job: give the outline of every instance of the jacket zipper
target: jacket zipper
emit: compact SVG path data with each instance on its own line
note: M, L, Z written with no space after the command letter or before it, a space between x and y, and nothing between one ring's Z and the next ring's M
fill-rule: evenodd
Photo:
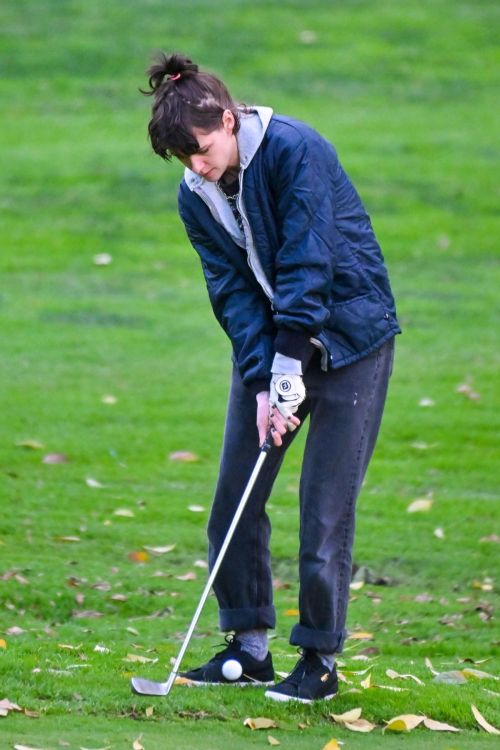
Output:
M274 297L273 291L268 282L258 258L248 218L243 210L241 198L243 191L243 181L244 169L241 169L239 176L239 189L237 201L237 207L246 227L250 240L247 244L247 256L248 264L257 280L261 286L264 292L271 302L271 307L274 311L273 301ZM252 261L252 250L256 257L258 268L254 268Z

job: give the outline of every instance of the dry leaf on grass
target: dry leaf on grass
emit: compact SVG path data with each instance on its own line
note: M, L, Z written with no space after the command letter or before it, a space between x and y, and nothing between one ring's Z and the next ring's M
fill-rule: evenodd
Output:
M183 677L179 677L174 680L174 684L176 685L180 685L184 684L188 685L195 684L195 681Z
M431 719L427 717L424 717L424 725L429 729L436 731L452 731L457 732L461 731L461 730L452 726L448 724L439 722Z
M500 543L500 537L496 534L491 534L491 535L483 537L479 539L479 542L489 542Z
M414 680L419 684L424 686L426 684L415 676L410 674L400 674L395 671L396 670L388 669L386 671L386 675L392 679L400 678L405 679L410 678Z
M42 460L42 463L49 464L59 464L69 462L69 460L64 454L58 453L52 453L50 454L46 454Z
M348 636L346 640L359 640L357 639L368 640L374 638L373 634L366 632L357 632L359 633L354 633Z
M196 567L203 568L208 568L208 563L204 560L197 560L192 564Z
M364 733L372 731L376 726L368 721L360 718L353 722L344 722L344 727L350 730Z
M25 448L34 450L39 449L43 449L44 445L39 442L35 440L28 439L28 440L23 441L15 443L16 447L23 447Z
M169 459L174 461L181 462L195 462L199 459L197 455L191 452L185 451L177 451L169 454Z
M433 678L431 682L435 683L458 684L463 684L467 683L467 679L465 675L461 671L457 670L439 673Z
M339 743L335 738L331 740L321 749L324 750L337 750L340 746L340 744L344 744L343 742Z
M17 626L12 626L12 627L5 631L5 634L9 636L16 636L26 632L25 630Z
M358 707L350 710L342 714L338 715L331 713L330 715L336 722L341 723L346 721L353 722L360 718L362 712L362 708Z
M297 609L289 609L285 611L284 610L284 615L287 616L299 616L299 610Z
M175 542L174 544L163 546L154 547L148 546L144 546L144 549L151 554L159 556L169 552L173 550L176 546Z
M417 499L410 504L407 508L407 512L410 513L416 512L427 511L432 507L433 501L428 499Z
M80 746L80 749L78 750L109 750L113 747L112 746L108 746L101 748L88 748Z
M153 715L154 711L154 707L152 706L145 708L145 714L147 717L151 717Z
M475 706L475 705L471 704L471 708L476 719L480 726L486 731L491 734L500 735L500 730L499 730L488 723Z
M385 723L388 725L381 730L384 734L386 730L399 731L410 731L420 724L424 720L425 716L410 715L400 715L393 718L389 721Z
M0 648L6 649L7 647L6 641L4 639L0 639Z
M188 510L192 512L202 512L206 509L202 506L196 505L190 505L189 507L188 505Z
M98 481L92 478L86 478L85 483L86 481L87 486L91 487L92 488L103 488L104 486Z
M133 746L133 750L144 750L144 748L140 741L142 737L142 733L133 743L132 748Z
M81 541L80 537L74 536L65 536L61 537L56 537L55 540L56 542L77 543Z
M371 671L364 680L360 683L361 687L365 688L366 689L371 687Z
M128 554L128 558L133 562L138 563L143 563L148 561L149 560L149 556L146 552L140 551L138 552L132 552Z
M246 726L249 726L253 730L273 728L278 728L274 720L262 717L254 718L249 717L242 723Z
M130 662L135 662L146 663L150 662L157 661L137 654L127 654L127 657L122 659L123 661Z
M499 680L500 678L498 677L482 671L470 668L466 668L461 670L463 675L468 676L474 677L476 679L483 679L488 678L496 680Z
M280 743L277 739L270 735L268 735L268 738L267 738L270 745L276 746L280 745Z
M42 750L39 748L34 748L19 744L17 744L13 746L14 748L14 750Z
M175 576L176 579L182 581L195 580L197 577L195 573L191 571L189 571L189 572L183 575L177 576Z
M119 517L123 517L134 518L135 516L134 512L128 509L118 509L114 511L114 515Z

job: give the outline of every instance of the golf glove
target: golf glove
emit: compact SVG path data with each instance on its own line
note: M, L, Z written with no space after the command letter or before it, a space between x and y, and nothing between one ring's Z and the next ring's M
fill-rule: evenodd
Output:
M287 420L288 431L292 431L297 427L288 420L297 410L299 406L304 400L306 396L306 392L302 377L301 361L286 357L280 354L276 354L274 360L273 365L271 369L272 373L269 402L271 407L275 407Z

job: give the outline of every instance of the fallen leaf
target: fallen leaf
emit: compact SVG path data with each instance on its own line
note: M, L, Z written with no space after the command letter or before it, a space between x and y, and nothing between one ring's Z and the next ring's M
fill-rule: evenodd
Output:
M350 589L358 590L361 589L364 585L364 581L360 580L362 581L355 581L350 583Z
M40 718L39 714L36 713L28 710L28 709L25 708L23 711L25 715L29 717L29 718L38 719Z
M280 745L280 743L277 739L270 735L268 735L268 738L267 738L270 745L276 746Z
M71 743L61 740L60 739L58 744L61 746L66 746L70 747L71 745L69 744Z
M277 675L283 679L286 679L290 673L286 672L275 670L276 675Z
M471 676L477 679L481 679L488 678L492 679L499 680L500 678L498 677L482 671L469 668L461 670L465 676Z
M181 677L179 677L174 680L174 684L178 684L176 685L183 684L195 684L195 681L191 680L187 678Z
M499 697L500 697L500 693L489 690L485 688L482 689L489 694Z
M437 538L444 539L445 537L444 530L441 528L436 528L433 533Z
M12 710L18 711L22 711L22 710L17 704L12 702L7 698L0 700L0 709L3 709L7 711Z
M348 636L346 640L368 639L372 639L374 637L373 634L366 632L357 632L359 633L354 633Z
M92 488L102 488L105 486L96 480L92 478L86 478L85 483L86 481L87 486L91 487Z
M174 577L178 580L185 581L191 580L195 580L197 577L195 573L191 571L190 571L186 573L186 574Z
M107 395L102 397L101 401L106 404L111 405L113 405L117 403L117 399L115 396L111 395Z
M98 652L108 654L110 653L110 649L107 648L99 645L96 645L94 648L94 652Z
M242 723L246 726L248 726L253 730L273 728L277 728L277 725L274 720L262 717L252 719L254 718L248 718Z
M500 735L500 731L488 723L481 714L475 706L471 703L471 708L476 719L480 726L484 729L491 734Z
M110 750L112 746L107 746L103 748L99 748L95 749L87 748L80 746L80 750Z
M127 509L118 509L114 511L114 515L116 516L123 517L134 518L135 514L131 510Z
M97 611L92 610L88 610L82 611L73 610L72 617L76 619L89 618L96 618L104 616L104 614Z
M202 506L196 505L190 505L189 507L188 505L188 510L192 512L202 512L206 509Z
M144 546L145 550L150 553L157 556L162 555L171 551L176 547L176 543L170 545L161 547Z
M6 649L7 647L6 641L4 639L0 639L0 648L2 648Z
M99 265L109 265L112 261L112 256L108 253L99 253L101 254L96 254L93 256L93 260L94 264Z
M50 464L57 464L66 463L70 461L64 454L58 453L51 453L53 454L48 454L44 456L41 463Z
M467 682L467 679L461 671L457 670L452 671L439 673L432 679L432 683L437 682L449 684L463 684Z
M353 731L362 732L366 733L372 731L376 726L368 721L360 718L353 722L345 722L344 727Z
M137 662L146 663L154 661L157 661L137 654L127 654L127 658L123 658L123 661L132 662Z
M139 631L132 627L127 627L126 630L132 634L138 636L140 635Z
M359 684L365 689L372 687L371 686L371 672L370 672L365 679Z
M79 694L75 692L73 694L74 701L75 700L79 702L83 701L83 697Z
M145 708L145 714L147 717L151 717L153 715L154 711L154 707L152 706Z
M28 439L28 440L23 441L15 443L16 447L23 447L25 448L34 450L39 449L43 449L44 445L37 441Z
M76 543L77 543L81 541L80 537L74 536L62 536L64 537L59 537L55 538L56 543L57 542Z
M82 643L77 646L76 647L71 645L65 644L58 644L58 647L62 649L71 650L76 650L80 649L83 644Z
M429 398L422 398L419 403L419 406L424 407L430 407L435 406L435 402L431 399Z
M337 722L342 723L346 721L352 722L360 718L362 712L362 708L358 708L352 709L342 714L338 715L331 713L330 716Z
M421 685L426 685L421 680L413 675L409 674L399 674L395 671L391 669L387 669L386 671L386 675L392 679L402 678L403 679L411 678Z
M410 504L407 508L407 512L410 513L424 511L426 511L430 509L434 501L427 499L417 499Z
M5 631L5 634L9 636L16 636L26 632L25 630L17 626L12 626L12 627Z
M41 750L40 748L36 748L28 747L24 745L17 744L13 746L14 748L14 750Z
M143 563L148 561L149 559L149 555L145 552L141 551L139 552L133 552L128 554L128 558L132 561L136 563Z
M169 454L169 459L174 461L181 462L195 462L198 460L198 456L196 454L186 451L177 451Z
M480 542L491 542L500 543L500 537L496 534L491 534L491 535L483 537L478 541Z
M144 750L144 748L142 744L141 744L139 740L141 739L142 735L142 733L133 743L132 748L133 746L133 750Z
M410 731L421 723L424 719L424 716L411 715L400 715L395 717L388 722L386 722L387 726L382 729L382 734L388 729L394 731Z
M385 689L398 692L409 691L409 689L408 688L404 688L393 686L387 686L373 683L375 684L369 685L366 687Z
M424 721L424 725L428 728L435 731L453 731L457 732L461 730L452 726L448 724L439 722L431 719L425 716Z
M297 609L289 609L285 611L284 610L284 615L287 616L299 616L299 610Z
M120 594L115 594L109 598L110 600L124 602L128 600L128 598L126 595Z
M322 750L338 750L340 746L339 745L337 739L332 739L324 746Z
M204 560L197 560L192 564L196 567L203 568L208 568L208 563Z

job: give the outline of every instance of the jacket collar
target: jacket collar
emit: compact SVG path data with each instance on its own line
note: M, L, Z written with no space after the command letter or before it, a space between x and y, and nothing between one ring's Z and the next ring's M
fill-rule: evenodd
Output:
M238 150L240 158L240 169L243 170L247 168L261 144L272 116L273 112L272 108L261 106L250 107L251 113L249 114L241 113L240 129L236 136L238 145ZM186 168L184 174L185 182L192 191L208 183L205 179L188 168Z

